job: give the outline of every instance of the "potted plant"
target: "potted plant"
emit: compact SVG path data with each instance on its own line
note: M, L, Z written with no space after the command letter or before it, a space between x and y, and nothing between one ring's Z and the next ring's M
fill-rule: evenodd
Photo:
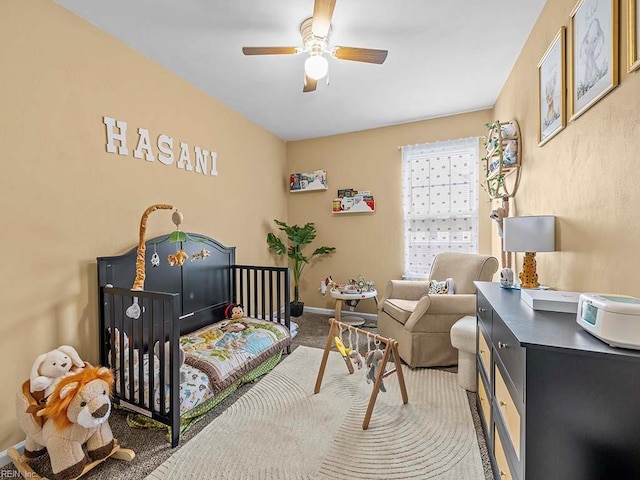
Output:
M291 316L297 317L302 315L304 303L300 301L299 294L299 282L304 268L314 257L331 253L335 250L335 247L322 246L315 249L311 255L306 256L302 248L311 243L316 237L316 229L314 223L307 223L303 226L295 225L291 226L279 220L274 220L280 230L284 232L288 240L288 248L282 240L272 233L268 233L267 237L267 241L270 251L280 255L287 255L290 259L294 282L294 296L291 305Z

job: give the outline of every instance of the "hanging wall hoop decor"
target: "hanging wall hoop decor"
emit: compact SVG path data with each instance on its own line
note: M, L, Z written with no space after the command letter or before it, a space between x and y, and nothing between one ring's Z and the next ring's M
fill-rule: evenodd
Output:
M497 121L487 124L488 132L485 138L486 155L482 159L484 163L485 179L483 186L492 200L507 197L512 197L516 194L519 184L522 153L521 137L518 122L514 120L503 122Z

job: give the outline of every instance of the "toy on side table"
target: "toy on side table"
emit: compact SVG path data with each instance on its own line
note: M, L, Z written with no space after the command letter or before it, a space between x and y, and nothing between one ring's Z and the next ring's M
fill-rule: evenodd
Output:
M113 373L105 367L94 367L83 362L84 367L56 379L52 393L46 398L44 390L37 390L32 394L31 380L25 381L16 396L16 411L18 423L26 435L24 454L22 456L13 448L8 448L8 456L24 478L42 479L29 465L28 461L45 453L49 454L54 480L68 480L78 478L109 457L130 461L136 456L132 450L122 449L114 438L108 420L111 410L110 396L113 388ZM85 442L89 459L86 458L83 448Z

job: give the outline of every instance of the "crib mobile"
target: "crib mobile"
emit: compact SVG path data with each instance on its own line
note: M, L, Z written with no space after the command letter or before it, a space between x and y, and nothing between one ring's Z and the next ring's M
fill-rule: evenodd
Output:
M354 366L359 370L365 365L368 367L366 377L367 383L374 383L366 413L363 422L363 431L368 428L375 403L379 391L386 392L383 380L388 376L396 373L404 405L408 403L408 397L398 351L398 342L393 339L384 337L335 320L331 318L331 323L313 394L319 393L321 386L328 357L329 351L334 347L343 358L350 374L354 374ZM360 351L360 335L364 335L366 339L366 354L364 358ZM386 365L392 357L395 367L386 372ZM345 346L343 334L344 330L348 332L347 340L348 346ZM379 347L384 343L384 351ZM353 342L353 336L355 336L355 348Z
M176 208L168 204L153 204L144 211L140 221L139 234L139 243L137 248L136 261L136 275L131 291L140 291L144 290L144 284L146 276L145 266L146 262L146 249L145 236L147 225L147 221L150 214L157 210L174 210L172 214L172 222L176 225L176 230L171 233L165 240L153 243L154 251L150 260L152 267L158 267L160 264L160 259L157 253L156 246L167 241L176 244L176 253L168 255L167 259L169 266L178 266L182 267L189 256L185 251L179 248L179 244L188 240L194 242L202 242L191 237L187 233L180 230L180 227L184 219L183 214ZM138 301L138 297L133 297L133 304L127 308L125 314L132 319L138 319L142 311ZM200 251L191 254L191 261L198 260L204 260L210 256L210 251L203 247Z

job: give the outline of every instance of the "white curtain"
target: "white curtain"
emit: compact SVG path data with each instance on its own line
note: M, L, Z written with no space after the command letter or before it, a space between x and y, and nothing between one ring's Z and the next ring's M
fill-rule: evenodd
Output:
M404 276L408 279L426 278L429 274L434 257L442 251L451 251L477 253L478 243L478 183L479 137L473 137L432 143L406 146L402 147L402 161L404 229Z

